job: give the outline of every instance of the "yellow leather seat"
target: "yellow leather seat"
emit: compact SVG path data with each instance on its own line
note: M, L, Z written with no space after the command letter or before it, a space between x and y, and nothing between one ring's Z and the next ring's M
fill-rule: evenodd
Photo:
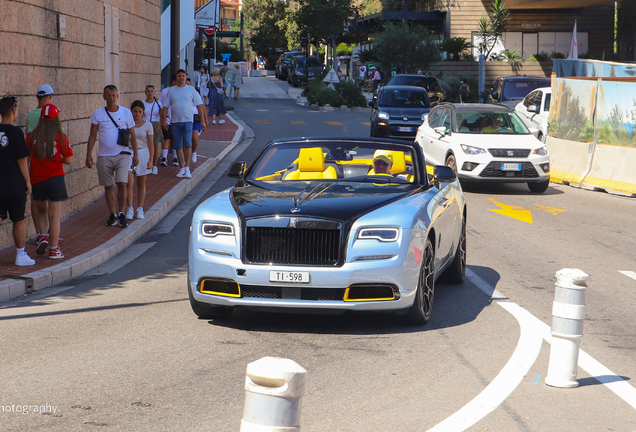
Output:
M298 160L298 169L289 173L285 176L285 180L307 180L330 179L337 179L337 171L331 166L325 166L323 153L321 147L316 147L314 148L304 148L300 150Z

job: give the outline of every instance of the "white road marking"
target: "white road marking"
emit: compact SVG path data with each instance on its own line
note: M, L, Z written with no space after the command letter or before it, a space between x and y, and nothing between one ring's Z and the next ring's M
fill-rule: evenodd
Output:
M621 273L635 280L636 280L636 272L630 271L619 271L619 273Z
M155 242L150 242L146 243L138 243L134 244L120 254L103 264L84 274L83 276L98 276L107 275L113 273L140 256L157 243Z
M264 109L257 109L258 112L267 112L270 110Z
M445 431L452 432L463 431L469 428L498 407L516 388L526 375L540 353L543 338L531 321L534 317L527 311L514 303L498 303L516 318L520 325L520 337L516 349L507 363L500 372L481 393L458 411L428 431L431 432L440 432Z
M516 349L507 363L494 380L478 395L461 409L432 428L428 432L460 432L466 430L486 416L501 404L515 389L535 362L541 348L542 339L551 344L551 335L549 326L515 303L511 302L496 302L514 316L520 324L520 337ZM613 392L636 410L636 389L631 385L592 357L583 350L579 350L579 366L593 377L606 386ZM474 285L495 300L507 299L506 297L471 270L467 268L466 276Z

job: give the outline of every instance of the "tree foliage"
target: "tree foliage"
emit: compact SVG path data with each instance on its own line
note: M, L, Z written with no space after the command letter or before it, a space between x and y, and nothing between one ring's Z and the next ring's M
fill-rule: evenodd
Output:
M479 22L477 36L482 39L478 46L479 53L484 55L487 60L495 47L498 41L506 30L506 26L510 18L510 12L505 6L503 0L493 0L490 11L488 13L488 17L482 17Z
M447 52L449 56L449 60L458 61L460 60L460 54L464 51L472 48L472 44L462 37L452 37L444 40L440 46L440 50Z
M392 66L396 66L401 63L404 67L406 73L415 73L419 70L427 70L431 62L439 61L440 57L439 51L437 47L432 41L426 27L418 25L413 25L409 26L405 21L400 22L385 22L383 31L377 34L375 39L374 50L375 56L382 66L384 70L390 70Z
M286 31L279 23L285 20L288 12L288 8L286 4L278 0L244 0L243 5L243 11L245 20L244 25L247 32L252 32L254 36L246 41L253 51L267 59L269 64L275 60L278 55L277 50L286 49L288 45Z

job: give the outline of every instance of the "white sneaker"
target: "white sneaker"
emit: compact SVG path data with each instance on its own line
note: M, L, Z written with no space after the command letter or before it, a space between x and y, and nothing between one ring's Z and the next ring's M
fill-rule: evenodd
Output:
M185 169L185 178L191 179L192 177L192 173L191 175L190 168L188 167L183 168Z
M132 220L134 217L134 211L133 207L129 206L127 207L126 218L128 220Z
M181 168L177 175L175 176L181 178L185 177L186 173L185 168Z
M158 170L156 166L153 166L152 169L152 174L156 175L158 174Z
M173 160L173 166L179 166L178 158L176 157L174 157Z
M219 122L219 124L224 124L225 122L225 120L221 119Z
M145 216L144 211L142 207L138 207L137 209L136 216L137 219L144 219Z
M216 120L214 120L213 119L212 124L217 124Z
M197 162L197 156L196 152L193 152L192 155L192 162L195 163Z
M15 265L18 266L28 266L36 264L35 260L31 258L25 253L26 254L22 255L17 254L16 256Z

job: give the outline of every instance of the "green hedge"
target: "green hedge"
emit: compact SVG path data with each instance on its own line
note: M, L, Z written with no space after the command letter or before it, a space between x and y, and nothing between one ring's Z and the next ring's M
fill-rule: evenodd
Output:
M349 82L342 82L334 84L335 90L330 88L323 81L312 81L305 88L303 93L307 98L309 103L313 104L317 104L321 106L329 104L330 106L337 107L344 105L351 107L367 107L367 102L362 93L361 87L357 83Z

